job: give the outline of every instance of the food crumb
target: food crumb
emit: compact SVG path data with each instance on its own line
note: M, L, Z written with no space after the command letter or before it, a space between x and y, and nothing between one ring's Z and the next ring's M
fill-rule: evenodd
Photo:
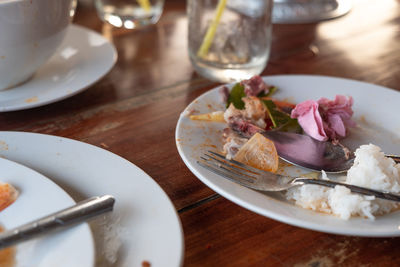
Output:
M37 96L31 98L29 98L24 101L27 103L33 103L38 101L39 100Z
M367 123L366 117L363 115L361 115L359 119L361 121L359 122L366 123Z
M149 261L143 261L142 263L142 267L150 267L151 265Z
M0 150L2 150L7 151L8 149L8 144L6 142L2 141L0 141Z
M187 109L180 115L185 116L189 116L199 112L198 110L194 109Z
M100 145L105 148L109 148L109 146L107 144L103 143L100 144Z

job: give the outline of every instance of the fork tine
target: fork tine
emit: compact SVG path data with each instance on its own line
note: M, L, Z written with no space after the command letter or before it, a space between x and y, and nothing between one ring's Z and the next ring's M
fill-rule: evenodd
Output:
M224 168L221 164L227 167L228 169L226 170L233 172L234 172L239 175L248 177L253 180L259 179L258 178L258 177L253 175L258 175L239 167L232 164L227 160L220 160L208 154L203 154L209 158L207 159L201 157L202 159L208 161L206 162L210 162L216 166L222 168ZM216 164L217 161L220 164Z
M230 160L226 159L225 156L222 155L213 151L208 150L208 152L224 160L228 161L241 167L242 168L251 172L258 175L261 175L263 171L259 169L253 167L237 161L232 159Z
M231 172L227 171L223 168L217 167L215 165L211 165L207 164L206 163L201 161L197 161L198 164L203 167L222 177L227 179L233 182L237 183L246 187L257 189L251 181L244 179L238 175L235 174ZM207 161L205 162L209 162L211 161Z
M232 175L236 175L242 179L246 180L247 182L254 183L254 181L258 178L251 176L247 175L236 171L232 169L230 165L226 163L222 162L219 161L213 158L209 159L202 158L204 161L213 167L229 173L232 173Z

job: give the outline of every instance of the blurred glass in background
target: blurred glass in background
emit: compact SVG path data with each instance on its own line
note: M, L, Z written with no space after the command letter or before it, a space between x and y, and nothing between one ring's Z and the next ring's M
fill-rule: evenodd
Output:
M291 24L302 23L311 23L318 22L324 20L336 18L346 14L350 11L352 4L352 0L274 0L273 15L272 17L273 23Z
M116 27L123 27L129 29L134 29L143 26L154 24L158 21L162 13L164 4L164 0L95 0L95 5L99 16L103 21L107 22Z
M263 71L267 63L270 51L272 28L271 18L272 0L187 0L187 10L189 23L188 40L188 46L190 59L196 71L201 75L209 79L221 82L230 82L249 78L254 75L259 74Z

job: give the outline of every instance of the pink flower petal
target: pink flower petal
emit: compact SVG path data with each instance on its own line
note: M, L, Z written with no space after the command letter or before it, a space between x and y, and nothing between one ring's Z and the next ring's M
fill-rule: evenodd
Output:
M326 98L322 98L318 100L320 112L323 119L325 123L324 128L327 134L330 139L335 139L342 138L346 136L346 128L355 126L354 122L351 118L353 114L352 106L353 104L353 98L341 95L337 95L333 101Z
M340 116L336 114L334 114L328 117L328 124L330 129L333 129L333 134L332 139L337 138L338 136L343 138L344 137L346 136L346 128L345 124Z
M291 117L293 118L297 118L300 125L306 133L317 140L324 141L329 140L324 130L323 123L322 119L318 110L319 104L315 101L310 100L299 104L292 110Z
M345 137L347 127L352 127L356 125L351 118L353 114L352 106L353 104L353 98L337 94L334 100L330 100L326 98L322 98L317 101L309 100L301 103L297 105L291 114L291 118L297 118L299 123L303 129L305 133L318 140L325 141L329 139L333 140Z

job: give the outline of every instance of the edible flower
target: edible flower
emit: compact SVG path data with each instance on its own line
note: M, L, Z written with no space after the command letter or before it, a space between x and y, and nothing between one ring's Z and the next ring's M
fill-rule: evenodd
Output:
M337 94L334 100L330 100L326 98L322 98L317 101L310 100L297 104L291 113L291 118L297 118L300 125L307 134L320 141L337 140L345 137L347 133L347 127L354 127L355 123L351 118L353 114L352 106L353 104L353 98Z

